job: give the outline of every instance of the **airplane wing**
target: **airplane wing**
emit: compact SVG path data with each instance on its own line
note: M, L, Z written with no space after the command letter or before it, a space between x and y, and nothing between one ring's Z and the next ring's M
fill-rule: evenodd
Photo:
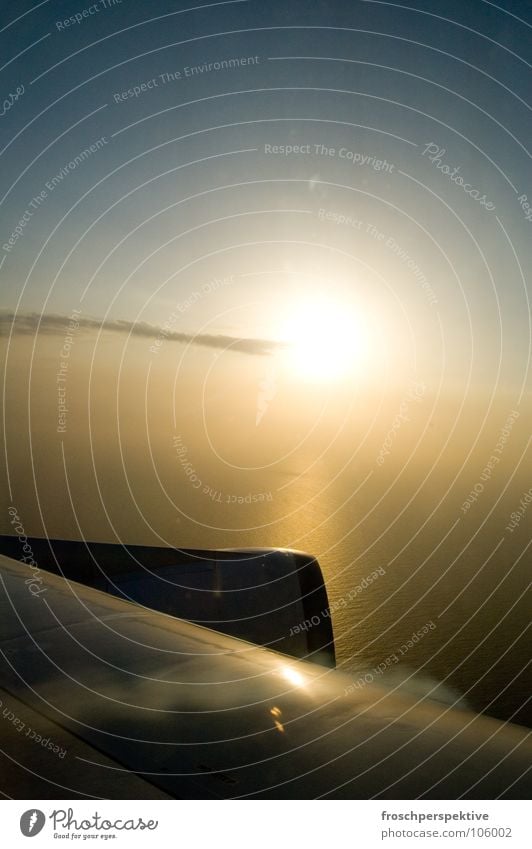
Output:
M9 785L26 798L273 798L277 799L342 798L529 798L532 749L526 729L475 714L401 696L375 685L353 690L352 679L333 669L306 662L126 601L47 572L41 572L41 594L29 592L28 567L0 555L1 744L5 764L15 778Z

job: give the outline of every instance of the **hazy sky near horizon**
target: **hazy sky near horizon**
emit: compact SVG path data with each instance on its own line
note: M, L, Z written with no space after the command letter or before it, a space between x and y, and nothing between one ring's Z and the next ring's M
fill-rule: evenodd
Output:
M69 508L62 461L69 460L81 499L85 477L95 476L94 503L111 498L115 510L143 490L176 511L163 493L167 472L182 479L174 495L180 506L197 497L173 440L180 434L202 487L193 521L223 527L211 490L237 494L278 491L269 474L326 476L352 462L357 476L415 467L430 491L430 463L440 457L434 492L443 493L470 453L478 460L456 494L458 507L478 479L512 411L517 411L508 477L526 461L530 352L529 268L532 194L528 145L531 8L519 2L334 2L233 0L199 3L124 1L24 3L0 5L3 104L0 117L1 201L0 263L6 441L5 462L12 489L38 493L27 513L40 526L38 502L45 492L53 527L77 536L76 523L59 518ZM266 516L291 513L280 493L276 506L261 504ZM135 468L136 486L116 474L126 459ZM91 524L87 506L84 515L94 537L107 519ZM255 522L239 511L235 525L248 528ZM296 487L294 500L300 510L307 495ZM100 476L110 475L109 490L98 490ZM506 483L501 470L494 492Z

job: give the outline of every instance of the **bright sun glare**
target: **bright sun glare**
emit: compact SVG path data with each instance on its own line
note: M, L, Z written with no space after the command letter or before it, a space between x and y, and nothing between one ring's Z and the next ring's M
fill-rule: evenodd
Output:
M286 359L291 369L302 379L309 382L321 382L341 380L360 370L366 360L367 340L367 332L359 317L350 308L332 300L317 300L302 303L287 316L282 329L282 338L286 345Z

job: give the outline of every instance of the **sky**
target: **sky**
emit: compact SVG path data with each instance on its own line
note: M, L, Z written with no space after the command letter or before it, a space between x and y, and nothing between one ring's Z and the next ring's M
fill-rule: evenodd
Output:
M216 516L214 492L269 492L269 474L315 474L317 457L348 470L355 454L377 473L392 466L415 468L430 489L429 456L441 471L440 495L479 449L478 461L455 497L464 500L490 457L511 412L516 411L509 476L527 458L530 348L529 286L531 209L528 87L530 8L518 2L280 2L241 0L214 3L64 2L1 4L0 31L4 101L0 118L1 200L0 266L7 493L26 502L29 528L112 538L120 515L109 521L100 480L110 473L116 515L125 502L131 508L118 533L144 534L131 518L153 508L148 533L166 541L177 536L161 505L178 515L195 496L174 440L184 440L204 496L188 514L187 533L197 542L195 527L233 528L233 516ZM72 515L64 473L70 462L84 519ZM162 485L169 468L180 478L179 497ZM250 533L257 520L239 511L235 525ZM142 489L151 493L150 506L131 507ZM117 474L130 462L137 482ZM393 460L381 452L386 439L394 443ZM306 501L296 486L293 498L299 510ZM82 499L90 478L94 497Z

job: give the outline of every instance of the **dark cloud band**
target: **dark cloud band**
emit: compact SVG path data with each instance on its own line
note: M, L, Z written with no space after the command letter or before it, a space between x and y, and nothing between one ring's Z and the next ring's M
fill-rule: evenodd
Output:
M161 338L161 327L144 322L132 322L124 320L104 320L88 317L77 316L73 317L59 314L17 313L2 311L0 315L0 336L7 336L10 332L19 335L34 335L38 333L50 335L64 334L75 323L76 330L85 332L106 331L153 339ZM267 355L279 347L279 343L269 340L250 338L242 338L219 334L195 334L171 330L164 333L165 341L194 345L254 355Z

